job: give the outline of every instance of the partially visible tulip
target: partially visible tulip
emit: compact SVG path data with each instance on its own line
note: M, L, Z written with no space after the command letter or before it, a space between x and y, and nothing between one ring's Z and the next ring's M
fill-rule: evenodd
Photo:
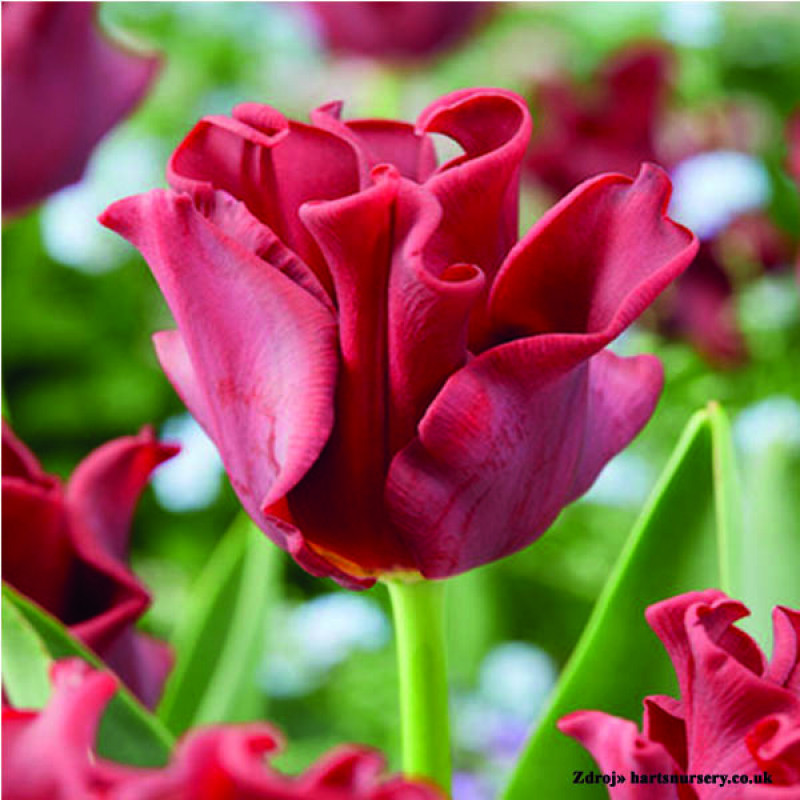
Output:
M656 134L664 110L672 60L668 51L658 45L641 45L623 50L600 67L585 90L565 80L553 79L537 87L536 100L542 127L532 140L525 163L525 171L559 195L572 189L580 182L600 173L614 171L635 176L643 162L658 161Z
M613 800L703 800L720 796L720 785L680 783L680 778L691 774L746 775L753 779L768 774L772 783L729 784L725 789L739 800L796 800L800 795L800 612L779 606L773 611L774 649L769 662L753 640L732 624L750 613L744 605L715 590L688 593L650 606L645 617L668 652L677 675L681 698L655 696L645 697L643 729L640 733L634 723L597 711L577 711L561 719L558 729L576 739L589 750L602 770L628 776L631 770L640 773L673 775L675 783L635 784L629 781L608 790Z
M179 327L156 335L156 350L169 379L218 447L239 499L262 530L312 574L331 576L347 586L368 586L376 577L404 572L441 579L514 553L542 534L564 506L587 490L604 465L635 436L653 412L663 381L660 365L652 356L620 358L605 349L690 262L698 245L690 232L665 217L671 186L662 170L646 164L636 179L604 174L577 187L517 242L519 175L532 124L522 98L502 90L470 89L444 96L423 112L416 126L388 120L341 121L336 104L315 111L310 125L288 120L269 106L239 105L232 116L203 118L178 148L168 166L171 191L157 190L115 203L100 219L140 248L156 277ZM429 132L451 136L465 153L437 168Z
M748 360L747 346L736 317L734 275L740 282L786 266L791 260L791 241L762 214L749 214L738 217L712 239L701 243L699 251L690 268L676 281L674 293L657 306L660 319L660 330L669 336L686 338L704 358L716 367L727 368L739 366Z
M137 435L114 440L93 451L76 469L65 487L57 477L45 473L35 458L3 422L2 443L2 576L10 585L68 625L71 632L104 660L147 705L155 705L172 661L167 646L136 631L134 625L150 604L148 592L126 565L130 524L135 504L154 467L177 452L176 447L159 443L148 428Z
M49 194L80 179L93 149L100 139L135 107L148 89L158 67L158 59L132 54L106 39L95 24L95 4L87 2L22 2L2 4L2 206L4 215L18 213L41 201Z
M437 54L453 46L474 30L482 19L487 18L492 4L481 2L426 2L309 2L305 5L318 29L325 46L335 54L363 56L380 60L417 60Z
M67 660L54 663L51 672L53 693L47 706L40 712L4 708L2 719L2 792L6 800L232 800L444 800L434 787L398 778L383 779L384 758L377 752L350 744L334 749L297 778L283 775L270 768L264 758L275 755L282 747L282 736L268 724L223 725L193 730L179 743L171 763L162 769L145 769L129 767L98 758L94 750L99 721L117 686L111 674L92 670L84 661Z

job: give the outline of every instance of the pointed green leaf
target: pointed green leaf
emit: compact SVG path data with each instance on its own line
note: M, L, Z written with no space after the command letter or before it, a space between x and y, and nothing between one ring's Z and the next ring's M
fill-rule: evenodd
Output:
M40 709L46 704L50 694L49 669L52 661L46 649L33 628L3 593L2 602L2 682L4 691L14 707L30 709Z
M149 713L124 686L120 686L107 708L101 721L97 744L97 752L107 759L121 763L139 766L160 766L166 763L173 744L172 738L155 716ZM106 668L99 659L71 634L59 621L8 586L3 584L4 615L6 603L11 605L28 624L51 659L78 657L98 668Z
M216 722L236 722L257 719L263 715L265 700L257 685L257 671L265 646L268 614L278 591L283 553L269 541L243 513L236 520L221 541L193 589L187 612L175 638L177 657L158 714L176 735L195 725Z
M720 408L712 406L693 415L645 507L637 521L547 707L512 776L505 796L507 800L526 800L531 797L587 798L608 796L605 787L572 786L572 771L596 769L593 760L579 744L557 731L556 722L567 713L580 709L598 709L637 721L641 719L641 701L646 694L677 694L676 682L670 662L644 618L644 610L650 604L686 591L722 586L720 547L727 550L726 562L730 573L730 551L738 545L740 515L737 511L738 497L727 420Z

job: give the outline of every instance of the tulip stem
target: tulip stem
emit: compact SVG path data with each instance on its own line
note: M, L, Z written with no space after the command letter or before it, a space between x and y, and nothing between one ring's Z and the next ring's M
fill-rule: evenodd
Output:
M400 704L402 727L403 770L409 777L430 779L449 795L451 784L450 735L444 616L445 585L443 581L427 581L404 582L397 580L386 580L391 600L395 625L399 671Z

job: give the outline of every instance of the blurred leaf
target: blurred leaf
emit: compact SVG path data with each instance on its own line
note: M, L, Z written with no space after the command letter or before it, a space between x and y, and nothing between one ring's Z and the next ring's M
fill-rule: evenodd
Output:
M244 514L240 514L220 542L192 590L187 611L175 636L177 660L159 709L159 715L173 732L179 733L194 725L216 722L238 722L261 718L266 700L257 683L257 670L264 651L268 616L277 596L282 552L268 541Z
M766 652L770 652L772 635L771 612L775 605L784 605L796 608L800 607L800 476L800 457L796 443L775 440L743 461L743 483L746 488L747 503L743 533L736 555L738 560L732 564L733 579L730 593L749 607L753 615L739 624L757 639Z
M2 597L2 677L3 689L14 707L29 709L39 709L45 706L50 694L49 669L52 660L43 644L32 627L4 593Z
M571 778L573 769L593 770L594 762L581 746L556 730L556 720L576 709L598 709L631 719L640 719L642 697L653 693L675 694L677 688L672 666L643 618L646 606L682 592L721 586L720 549L733 549L738 535L737 497L727 419L715 404L693 415L633 530L539 724L513 774L505 796L509 800L532 797L606 797L606 788L572 787Z
M164 766L174 741L155 716L148 712L121 683L119 688L110 702L102 718L97 739L97 751L101 756L116 762L138 766ZM52 659L75 657L83 659L98 669L108 669L98 658L64 628L60 622L3 583L4 617L6 604L11 604L15 610L21 614L37 636L41 645Z

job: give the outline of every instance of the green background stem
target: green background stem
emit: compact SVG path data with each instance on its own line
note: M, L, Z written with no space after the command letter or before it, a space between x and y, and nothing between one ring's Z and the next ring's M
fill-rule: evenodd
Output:
M394 615L399 671L402 728L403 770L409 776L430 779L449 794L451 786L451 767L448 694L444 625L444 609L445 587L443 582L426 581L406 582L387 580Z

